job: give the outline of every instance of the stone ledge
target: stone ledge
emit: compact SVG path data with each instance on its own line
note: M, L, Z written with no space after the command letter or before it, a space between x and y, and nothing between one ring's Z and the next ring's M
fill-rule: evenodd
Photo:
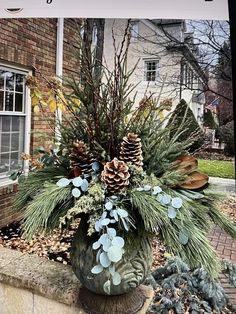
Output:
M5 291L2 295L3 300L13 296L19 300L23 295L26 306L31 308L25 312L25 309L19 310L19 314L37 313L44 314L48 313L50 308L51 314L58 314L62 313L75 314L85 314L79 298L79 293L81 286L80 282L74 274L70 266L47 260L32 254L22 253L18 251L5 248L0 248L0 300L1 298L1 291ZM136 314L145 314L154 295L153 289L145 286L140 286L146 299L142 309ZM8 300L8 305L11 309L7 309L3 313L12 314L11 310L12 302ZM41 310L38 313L37 300L44 300L39 302ZM3 305L0 301L0 310ZM18 303L18 305L23 307L23 304ZM53 310L58 309L57 312ZM5 298L3 295L5 292Z
M34 255L25 254L17 251L4 248L0 248L0 282L19 288L26 289L36 294L52 299L70 306L75 306L82 307L78 299L78 293L81 285L77 278L72 271L71 267L66 265L44 259Z

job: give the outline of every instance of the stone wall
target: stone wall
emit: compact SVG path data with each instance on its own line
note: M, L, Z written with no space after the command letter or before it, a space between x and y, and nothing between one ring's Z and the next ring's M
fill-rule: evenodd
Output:
M0 248L0 314L83 314L87 313L83 310L79 293L82 286L72 271L70 266L61 264L57 262L53 262L37 256L4 248ZM143 293L147 299L142 309L137 314L145 314L147 309L153 296L153 289L143 286Z

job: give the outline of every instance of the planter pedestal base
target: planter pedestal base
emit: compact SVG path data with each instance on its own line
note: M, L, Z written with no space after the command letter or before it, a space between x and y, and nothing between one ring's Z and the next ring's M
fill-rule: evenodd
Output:
M87 314L92 314L136 314L134 313L141 314L145 314L147 310L149 305L151 302L154 295L153 289L149 287L141 285L134 290L126 294L114 296L108 296L95 294L87 289L83 287L80 290L79 297L84 308Z

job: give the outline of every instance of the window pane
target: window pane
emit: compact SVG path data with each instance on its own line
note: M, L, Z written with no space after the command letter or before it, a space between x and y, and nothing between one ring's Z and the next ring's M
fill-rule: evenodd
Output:
M22 112L23 108L23 95L21 94L16 93L15 96L15 111Z
M0 117L2 118L2 132L9 132L10 130L11 116L4 116Z
M7 152L11 151L10 150L10 134L8 133L5 134L4 132L1 136L1 144L0 153Z
M13 111L13 93L11 92L6 92L5 97L5 111Z
M0 71L0 89L4 89L4 75L5 71L1 70Z
M4 110L3 109L3 104L4 96L4 92L2 91L0 91L0 111Z
M16 83L15 90L18 92L23 92L23 75L19 74L16 74Z
M9 153L7 154L0 154L0 173L1 173L9 171Z
M11 151L18 151L19 149L19 133L13 133L11 137Z
M21 163L21 161L19 157L19 152L14 152L16 153L11 153L11 159L10 166L10 170L14 170L14 169L18 168L18 167Z
M14 73L10 72L6 72L6 90L14 91L12 90L14 90L14 75L15 77Z
M12 119L12 129L13 133L15 131L19 131L20 119L24 119L23 117L13 116Z

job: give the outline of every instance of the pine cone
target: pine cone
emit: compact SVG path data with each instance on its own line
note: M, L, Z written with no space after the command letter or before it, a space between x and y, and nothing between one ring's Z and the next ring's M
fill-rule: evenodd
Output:
M142 147L141 143L141 139L136 134L132 133L128 133L128 135L127 136L123 138L123 140L121 144L120 159L126 162L127 163L129 162L139 167L143 165L142 159L143 160L141 147Z
M101 175L102 176L102 180L107 186L108 190L112 193L118 193L122 191L129 184L129 180L130 175L128 171L128 167L125 163L124 161L121 161L116 158L114 158L111 162L107 162L105 165Z
M70 156L70 165L72 169L78 167L81 169L83 175L84 174L89 174L92 170L93 156L91 152L89 150L86 144L82 141L77 141L73 143L73 147Z

